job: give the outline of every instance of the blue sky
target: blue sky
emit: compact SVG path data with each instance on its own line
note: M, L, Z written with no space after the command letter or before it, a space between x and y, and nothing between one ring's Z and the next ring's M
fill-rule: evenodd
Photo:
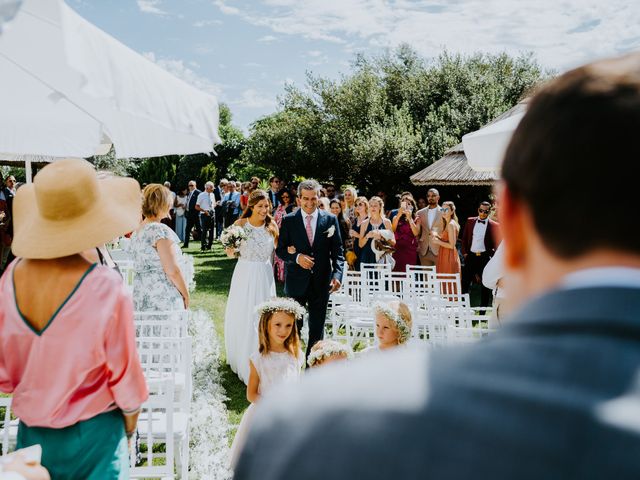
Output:
M375 54L406 41L424 56L433 57L445 48L453 52L472 53L477 51L518 53L532 50L543 66L563 70L599 57L640 49L640 2L625 0L448 0L81 0L66 0L78 13L122 42L193 85L215 95L232 108L235 123L246 131L251 122L276 110L277 100L286 82L304 85L306 70L335 79L347 71L355 53Z

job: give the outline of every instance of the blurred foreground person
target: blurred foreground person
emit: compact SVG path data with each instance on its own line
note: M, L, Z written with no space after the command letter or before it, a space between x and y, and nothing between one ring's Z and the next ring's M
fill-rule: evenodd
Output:
M128 478L129 466L128 438L135 432L139 408L147 398L147 388L136 347L132 299L120 275L112 269L90 263L80 253L135 229L141 215L139 185L134 179L116 177L99 180L92 165L81 159L64 159L45 166L36 176L32 185L25 185L17 193L14 203L14 252L17 257L0 280L0 391L13 395L12 410L20 420L17 436L17 449L40 444L42 448L42 464L54 479L80 479L103 480Z
M592 63L554 79L534 96L509 145L504 160L500 212L505 241L505 263L510 281L508 295L522 302L503 329L475 345L429 353L407 349L332 369L307 377L301 386L264 400L236 472L236 479L416 479L525 479L640 478L640 224L631 220L623 233L617 228L588 228L594 220L611 217L611 203L593 201L593 193L606 185L616 185L615 211L618 218L634 219L637 208L636 182L640 171L640 144L628 141L640 130L640 54ZM554 198L554 208L568 215L548 215L548 198ZM601 168L615 159L617 168Z

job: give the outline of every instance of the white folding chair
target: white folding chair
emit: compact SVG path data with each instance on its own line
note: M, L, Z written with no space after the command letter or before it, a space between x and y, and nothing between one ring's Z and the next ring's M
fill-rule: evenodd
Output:
M384 294L385 285L383 280L384 274L391 271L391 264L361 263L362 290L362 303L368 303Z
M410 294L409 279L405 272L397 272L387 271L383 273L383 294L378 297L381 300L400 300L408 304L410 300Z
M451 322L450 313L447 309L446 301L439 296L434 295L430 296L422 296L413 306L412 312L413 322L413 337L428 343L431 346L446 346L449 342L450 337L449 330L451 326Z
M375 320L374 315L370 308L363 307L356 304L345 310L341 317L345 326L347 342L353 347L357 342L362 341L371 346L375 340Z
M0 409L4 407L4 412L0 418L1 424L0 433L2 452L1 450L0 455L5 455L16 448L17 435L19 420L17 419L11 420L11 409L12 397L0 397Z
M117 260L116 263L123 278L125 285L131 290L133 290L134 279L135 275L135 269L133 260L124 259L122 260Z
M174 410L174 385L170 379L149 382L150 394L148 399L141 407L137 428L141 443L146 445L146 452L143 456L146 465L135 467L135 458L132 454L130 476L132 478L150 478L171 479L175 478L174 461L176 439L183 447L185 440L188 447L188 422L186 414ZM182 463L179 475L184 479L188 478L188 456L187 461Z
M189 310L177 310L175 311L161 311L155 312L151 311L139 312L134 312L134 320L137 336L152 337L188 337Z
M435 284L436 293L446 297L454 297L462 294L460 274L456 273L435 273Z

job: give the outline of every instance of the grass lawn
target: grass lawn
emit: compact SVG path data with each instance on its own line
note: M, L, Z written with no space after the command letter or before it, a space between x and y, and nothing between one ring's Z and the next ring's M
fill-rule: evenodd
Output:
M235 374L226 363L224 344L224 316L231 279L236 260L227 258L219 243L215 243L212 252L200 252L199 242L193 241L193 247L183 250L194 257L196 289L191 298L191 306L193 310L202 309L209 313L214 323L222 347L221 351L222 357L220 367L221 380L228 398L226 402L229 423L232 427L228 437L232 439L243 414L249 404L246 398L246 386ZM280 287L277 294L281 294Z

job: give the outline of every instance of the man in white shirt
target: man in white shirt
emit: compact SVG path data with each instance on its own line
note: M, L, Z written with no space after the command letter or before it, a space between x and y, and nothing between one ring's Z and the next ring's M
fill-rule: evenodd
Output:
M213 193L214 187L213 182L208 181L205 185L205 191L199 194L195 208L200 213L201 237L201 251L211 250L214 238L215 216L214 210L215 204L215 198Z

